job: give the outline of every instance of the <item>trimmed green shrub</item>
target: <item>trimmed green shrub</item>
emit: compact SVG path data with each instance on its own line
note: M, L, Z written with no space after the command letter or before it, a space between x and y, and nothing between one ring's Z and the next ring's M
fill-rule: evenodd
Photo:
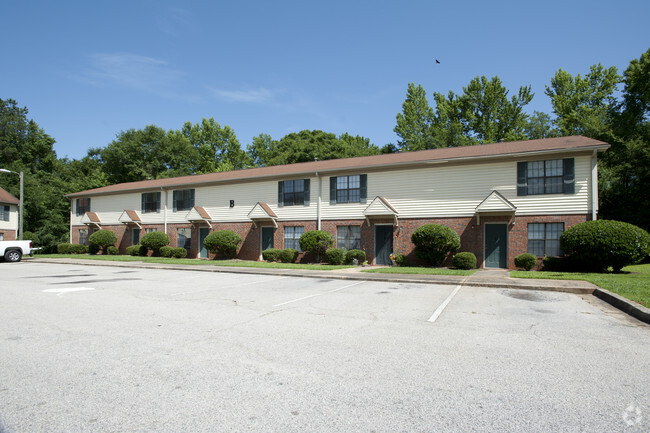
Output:
M410 265L410 262L407 257L401 254L395 254L394 257L395 264L400 267L406 267Z
M536 266L537 262L537 257L533 254L528 253L524 253L515 257L514 262L516 267L526 269L524 270L529 271Z
M414 231L411 237L411 241L415 246L415 255L419 258L429 262L435 266L441 265L449 253L457 251L460 247L460 238L454 230L444 225L432 224L427 224L420 227Z
M107 254L107 247L112 246L117 242L117 238L114 232L107 230L98 230L90 235L88 239L90 245L96 245L102 249L103 254Z
M325 254L326 258L326 262L331 265L340 265L344 262L345 254L343 250L339 248L331 248L326 250Z
M358 264L361 264L366 261L366 254L363 250L353 249L354 250L349 250L345 255L345 263L348 264L352 264L354 259L357 259Z
M570 271L572 267L571 262L567 257L563 257L545 256L542 261L542 271L555 272L561 272Z
M279 252L279 258L282 262L287 263L295 263L297 259L299 253L296 249L288 248L284 249Z
M100 249L99 245L94 244L90 244L89 246L88 244L88 253L92 255L96 255L100 250Z
M563 252L584 269L602 272L606 271L611 266L615 272L619 272L624 266L635 264L644 259L650 252L650 234L644 230L631 224L612 220L596 220L585 222L572 226L561 234L560 243Z
M141 245L133 245L126 248L126 250L127 254L133 256L140 256Z
M311 230L303 233L299 240L300 250L311 253L316 256L316 261L320 262L321 256L325 254L328 249L332 247L334 240L332 236L329 232L321 230Z
M204 244L208 250L217 255L220 255L226 258L233 258L236 254L239 245L242 241L241 237L236 232L225 230L211 232L204 240Z
M181 247L176 247L178 248L173 248L172 252L172 256L175 258L185 258L187 255L187 251L185 248Z
M119 249L116 247L112 245L105 247L105 249L108 255L119 255Z
M88 247L87 245L77 244L70 244L69 250L68 250L70 254L84 254L88 252Z
M153 256L159 256L159 250L163 247L168 245L170 241L169 236L162 232L155 231L145 234L140 241L141 246L142 246L153 251Z
M67 243L59 243L57 246L57 252L60 254L69 254L69 251L72 245L73 244Z
M454 255L452 260L452 264L454 268L466 270L475 269L477 264L477 260L475 255L470 252L461 252Z
M262 256L263 260L271 262L274 262L278 260L281 250L273 248L270 248L263 251L262 252Z
M168 246L164 246L159 249L159 253L160 257L169 258L171 258L172 257L173 247Z

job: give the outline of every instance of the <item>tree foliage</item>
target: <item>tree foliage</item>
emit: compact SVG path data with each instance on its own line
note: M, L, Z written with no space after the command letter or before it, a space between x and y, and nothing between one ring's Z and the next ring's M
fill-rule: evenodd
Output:
M186 122L182 129L182 134L188 141L193 148L195 160L192 172L198 174L232 170L244 168L247 166L248 160L246 153L242 150L239 142L233 129L229 125L222 126L211 117L210 119L203 118L201 123L192 124L191 122Z
M396 124L394 131L400 138L397 143L401 150L410 151L429 149L437 147L433 140L431 127L433 119L433 111L428 102L425 89L419 84L416 86L412 81L408 86L406 99L402 105L402 112L397 114L396 119Z

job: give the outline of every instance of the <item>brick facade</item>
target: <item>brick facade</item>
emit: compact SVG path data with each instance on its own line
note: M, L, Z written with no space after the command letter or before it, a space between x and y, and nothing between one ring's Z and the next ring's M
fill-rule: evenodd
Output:
M0 234L2 234L1 239L1 240L8 241L13 241L17 239L17 235L15 230L0 230Z
M360 226L361 238L361 249L365 251L369 262L374 264L375 244L375 226L381 224L393 224L393 252L407 256L413 264L422 264L414 255L414 246L410 240L412 233L420 226L430 223L446 225L458 233L461 240L461 251L468 251L476 254L478 267L484 267L484 233L486 224L495 223L507 224L508 241L507 246L508 268L514 269L514 257L528 251L528 223L564 222L566 228L590 219L590 215L540 215L536 216L481 216L479 225L476 217L415 219L400 219L397 228L392 219L373 219L369 222L365 219L335 220L325 220L321 222L321 229L331 233L335 240L336 247L337 226ZM271 222L255 224L251 223L212 223L212 230L230 230L239 234L243 240L237 257L244 260L259 260L261 252L261 235L262 227L271 226ZM167 233L170 238L170 246L177 247L177 228L192 228L191 246L187 257L194 258L199 257L199 228L207 226L188 224L168 224ZM301 226L307 231L317 229L316 221L287 221L278 223L278 227L274 229L274 248L284 249L284 227ZM121 254L126 254L126 248L132 244L132 227L123 225L102 226L102 228L115 232L118 240L117 245ZM142 225L140 236L144 236L146 229L164 230L164 225ZM79 226L74 226L72 232L72 243L79 243ZM304 254L300 254L299 260L305 260ZM450 265L450 257L445 265ZM210 259L215 257L210 253Z

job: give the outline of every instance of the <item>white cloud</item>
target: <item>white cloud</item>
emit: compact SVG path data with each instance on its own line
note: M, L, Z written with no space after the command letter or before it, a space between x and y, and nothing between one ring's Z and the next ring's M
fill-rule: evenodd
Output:
M216 98L232 102L253 103L264 104L273 102L274 99L277 92L262 88L255 90L225 90L212 87L208 87L208 89Z
M74 78L89 83L98 87L119 86L146 92L172 99L188 99L187 95L183 96L175 90L181 83L184 73L179 70L173 68L165 61L149 57L128 53L97 53L88 55L89 67L82 71L80 76Z

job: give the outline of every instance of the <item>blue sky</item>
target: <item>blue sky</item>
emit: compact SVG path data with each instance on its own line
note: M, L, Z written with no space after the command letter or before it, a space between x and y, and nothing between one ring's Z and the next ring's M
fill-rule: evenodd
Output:
M620 72L650 47L650 1L557 1L533 2L511 1L318 1L120 1L102 2L98 1L3 1L0 7L3 24L1 46L0 99L14 98L47 133L56 139L55 149L60 157L82 158L90 147L106 147L120 131L154 124L167 129L180 129L185 121L196 123L210 117L234 129L243 149L259 133L268 133L275 139L307 128L365 136L378 146L398 140L393 130L409 81L424 85L431 101L432 92L460 92L476 75L499 76L512 94L522 85L531 85L536 96L526 110L552 112L543 88L560 67L574 74L585 74L594 63L618 67Z

